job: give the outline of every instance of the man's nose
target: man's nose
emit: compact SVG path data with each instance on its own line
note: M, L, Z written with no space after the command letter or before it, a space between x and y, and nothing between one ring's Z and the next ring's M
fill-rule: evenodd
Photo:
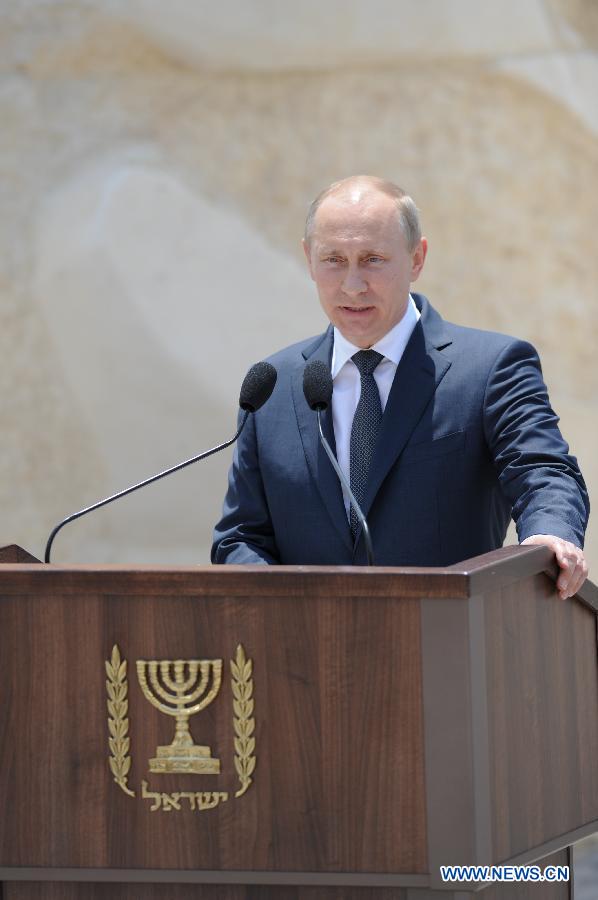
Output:
M358 268L358 267L349 266L342 284L342 289L345 294L352 297L365 293L367 290L367 284Z

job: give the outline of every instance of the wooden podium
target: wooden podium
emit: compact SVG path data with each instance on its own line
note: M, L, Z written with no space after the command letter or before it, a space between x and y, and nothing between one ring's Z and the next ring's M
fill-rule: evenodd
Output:
M417 900L481 898L569 898L569 884L486 884L442 883L440 865L513 863L568 864L568 846L598 828L598 771L597 588L588 582L576 598L560 601L551 578L551 552L538 548L507 548L446 569L271 567L65 567L39 565L17 548L4 548L0 570L0 873L3 900L196 900Z

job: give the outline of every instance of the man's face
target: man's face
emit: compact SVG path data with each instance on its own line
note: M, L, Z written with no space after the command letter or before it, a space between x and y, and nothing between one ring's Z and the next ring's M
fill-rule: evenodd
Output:
M403 317L407 307L410 284L417 279L424 263L427 247L424 237L413 252L407 249L395 201L383 193L373 191L360 193L354 192L326 197L317 211L310 245L303 244L311 276L316 283L321 304L328 318L351 343L365 349L377 342Z

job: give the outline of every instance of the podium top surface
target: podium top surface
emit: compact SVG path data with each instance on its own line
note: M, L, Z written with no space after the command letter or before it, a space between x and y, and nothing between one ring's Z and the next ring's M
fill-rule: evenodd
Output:
M243 595L256 592L266 597L283 593L288 596L309 594L315 598L324 594L383 596L395 594L405 597L423 597L432 594L437 597L467 598L543 572L554 580L557 572L552 552L545 546L508 546L447 567L402 567L230 565L226 566L116 565L81 564L73 565L46 565L34 562L35 558L13 545L0 550L0 593L7 595L39 589L51 590L60 586L60 593L78 594L101 582L104 589L117 589L117 584L132 593L170 593L174 590L183 595ZM598 613L598 587L588 580L577 595L580 601Z

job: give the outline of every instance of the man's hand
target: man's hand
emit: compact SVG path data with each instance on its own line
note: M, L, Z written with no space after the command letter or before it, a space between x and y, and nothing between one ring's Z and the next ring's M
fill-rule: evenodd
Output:
M580 588L588 576L588 566L583 551L572 543L552 535L537 534L529 537L522 541L522 545L546 545L554 551L557 563L561 571L557 580L556 585L559 595L563 599L573 596Z

